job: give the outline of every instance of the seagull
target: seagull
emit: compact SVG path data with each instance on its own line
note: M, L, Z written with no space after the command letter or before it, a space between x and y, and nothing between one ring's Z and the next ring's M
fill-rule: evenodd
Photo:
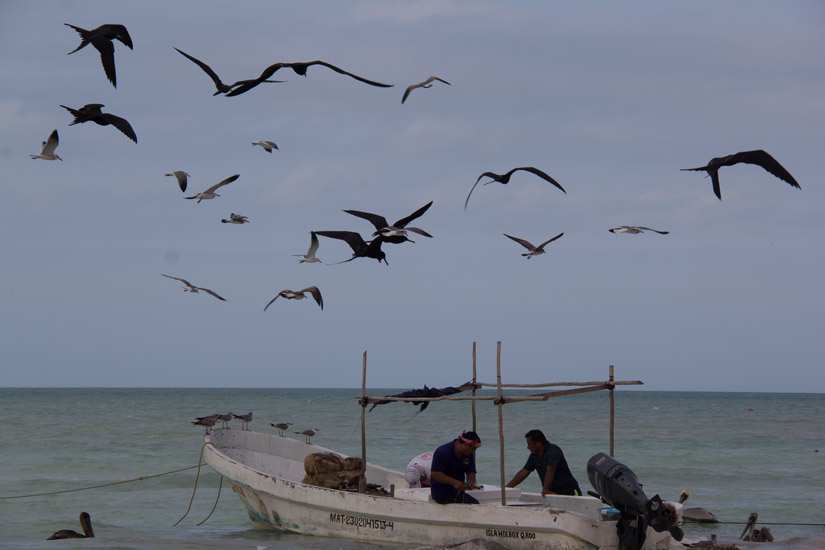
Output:
M242 430L246 425L246 429L249 430L248 424L252 421L252 415L253 417L252 411L248 413L243 415L238 415L230 412L234 418L241 420L242 424Z
M178 52L199 66L203 71L207 73L216 85L217 91L213 93L213 96L229 92L234 87L249 81L240 81L235 83L230 86L222 82L218 76L208 65L188 54L176 48L173 48ZM262 82L273 83L281 83L285 81L277 80L266 80Z
M212 427L216 424L216 420L213 420L209 418L202 418L204 419L199 419L191 423L191 424L204 427L206 432L204 433L209 434Z
M70 125L92 121L99 125L113 125L137 144L137 139L136 135L130 124L127 120L109 113L102 113L101 108L105 106L102 104L88 104L78 109L73 109L63 105L59 105L67 110L74 116L74 120Z
M309 66L318 65L324 66L340 74L343 74L370 85L380 87L391 87L394 85L372 81L349 72L326 62L319 60L304 62L281 62L273 64L266 68L258 78L233 84L230 88L233 88L225 96L235 96L246 92L264 82L276 72L280 69L287 67L293 69L294 72L305 77Z
M232 413L228 413L226 414L217 414L216 416L216 420L220 420L223 424L223 427L226 428L228 427L228 423L233 419L233 417Z
M239 214L231 213L229 219L221 219L221 223L227 223L238 224L249 223L247 217Z
M219 420L221 416L220 414L216 413L217 414L213 414L203 417L197 417L196 420L205 420L213 422L217 422L217 420Z
M105 24L91 30L86 30L76 26L65 23L64 25L71 27L79 33L81 37L81 41L80 45L68 54L71 54L83 48L90 43L100 52L101 60L105 73L107 77L114 87L116 87L116 80L113 39L117 39L130 49L133 49L132 41L125 26L117 24Z
M517 171L527 171L536 175L556 186L566 194L566 192L562 186L545 172L533 167L517 167L502 175L491 172L485 172L481 174L473 186L465 201L465 211L471 194L481 179L486 176L492 178L491 180L484 183L486 185L495 181L504 184L509 183L512 174Z
M47 140L42 142L40 152L41 153L29 155L32 159L55 160L63 160L58 156L54 152L59 143L58 133L56 129L52 131Z
M279 436L284 437L284 430L288 429L288 427L293 424L290 422L284 422L280 423L271 423L270 425L278 430L278 432Z
M168 278L177 280L181 282L185 285L183 289L185 293L186 292L197 293L201 291L205 292L222 301L227 301L216 293L209 289L200 287L196 287L184 279L162 274L163 276Z
M409 95L412 90L418 88L428 88L432 87L432 82L437 81L450 85L447 81L435 76L431 76L421 83L415 84L408 86L404 93L402 97L401 103L403 104Z
M254 141L250 143L253 145L258 145L262 147L267 152L271 153L273 149L279 150L277 144L271 141Z
M319 289L315 286L311 286L299 291L285 290L280 291L265 307L264 311L279 297L284 297L282 298L301 300L305 298L305 293L309 292L323 311L323 300Z
M353 254L351 258L337 263L344 263L360 257L367 257L376 259L379 263L382 261L388 265L385 254L380 248L384 238L379 236L369 242L365 242L361 235L355 232L347 231L315 231L317 235L343 240L347 242L353 250Z
M414 242L407 238L406 231L411 231L429 237L433 236L419 228L411 227L405 227L408 223L424 214L432 204L433 200L406 217L397 220L394 224L390 225L384 217L380 215L354 210L345 210L343 211L353 215L367 220L375 226L376 230L373 236L382 235L384 242L395 243L400 243L407 241Z
M293 432L300 435L304 435L306 443L310 443L310 438L314 436L320 429L316 427L312 427L314 428L304 430L300 432Z
M315 254L319 246L319 242L316 233L313 231L311 231L311 243L308 250L306 254L302 255L296 254L294 256L300 257L299 263L318 263L322 262L315 256Z
M558 235L544 242L538 246L535 246L529 242L523 239L504 234L507 237L520 244L525 247L528 251L527 253L522 253L521 255L526 257L528 260L536 255L544 254L545 252L544 248L548 243L552 242L564 235L563 232Z
M197 199L197 203L199 203L203 200L212 199L221 195L214 193L218 188L222 186L230 183L239 178L239 173L229 177L216 184L204 191L191 196L185 197L183 198L190 199Z
M609 228L609 232L614 233L618 233L639 234L645 231L652 231L661 234L669 234L669 231L662 231L646 227L640 226L622 226L610 229Z
M680 169L683 171L706 171L712 180L713 190L718 199L721 201L721 192L718 175L719 168L723 166L731 166L740 163L744 163L758 165L779 179L784 181L797 189L802 189L793 177L783 166L764 150L754 150L752 151L745 151L722 157L712 158L706 166L684 169Z
M174 176L177 180L179 186L182 192L185 192L187 187L187 178L191 176L187 172L177 170L179 171L174 171L170 173L165 173L165 176Z
M82 512L79 517L80 524L84 534L77 533L76 531L68 529L63 529L56 532L45 540L58 540L78 538L94 538L94 533L92 527L90 516L87 512Z

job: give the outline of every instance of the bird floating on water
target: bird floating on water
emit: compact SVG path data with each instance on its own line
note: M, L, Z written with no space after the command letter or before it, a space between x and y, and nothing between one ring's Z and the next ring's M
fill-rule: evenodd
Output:
M316 427L312 427L314 428L304 430L300 432L293 432L299 435L304 435L306 443L310 443L310 438L314 436L320 429Z
M91 30L87 30L67 23L63 23L78 32L81 37L81 41L80 45L68 54L72 54L83 48L90 43L99 51L101 58L101 62L107 77L114 87L116 87L116 76L114 56L114 45L112 41L114 38L118 40L130 49L133 49L132 40L125 26L118 24L105 24Z
M273 299L268 302L264 309L264 311L279 297L290 299L301 300L305 298L305 293L310 293L318 305L323 311L323 300L319 289L315 286L311 286L298 291L286 290L280 291Z
M173 176L175 177L182 192L186 191L188 179L187 178L191 176L187 172L178 170L179 171L174 171L170 173L165 173L165 176Z
M73 530L67 529L59 530L50 536L45 540L58 540L78 538L94 538L95 536L92 527L90 516L87 512L82 512L79 517L79 520L83 534L77 532Z
M450 85L447 81L435 76L430 76L429 78L422 82L408 86L404 93L402 97L401 103L403 104L409 95L412 90L418 88L428 88L432 87L432 82L437 81Z
M54 152L59 143L58 131L54 129L46 140L41 143L41 148L39 153L29 155L32 159L55 160L63 160L58 156Z
M204 200L212 199L221 195L215 192L219 188L232 182L239 178L239 174L234 174L236 175L231 176L212 186L204 191L188 197L183 197L186 199L197 199L197 204Z
M250 143L253 145L258 145L262 147L266 151L270 153L274 150L279 150L279 149L276 143L271 141L254 141Z
M351 258L338 263L344 263L362 257L366 257L376 259L379 263L382 261L388 265L385 254L381 249L381 245L384 241L383 237L379 236L368 242L364 241L359 233L348 231L314 231L318 235L343 240L348 243L354 253Z
M197 287L193 285L184 279L163 274L160 274L165 277L179 281L185 285L183 288L184 292L199 293L197 292L202 291L222 301L226 301L226 300L213 291L209 289L201 287Z
M706 171L712 180L713 190L718 199L721 201L721 190L719 182L718 171L720 167L727 166L731 166L740 163L753 164L761 167L779 179L784 181L793 187L801 190L801 187L789 172L773 157L763 150L748 151L740 152L722 157L712 158L706 166L684 169L680 169L683 171Z
M249 223L247 217L239 214L231 213L229 219L221 219L221 222L224 223L238 224Z
M102 104L88 104L78 109L74 109L61 104L60 106L67 110L74 116L74 120L70 125L92 121L99 125L112 125L136 143L137 143L137 137L130 123L125 119L109 113L102 113L101 108L105 106Z
M217 89L217 91L213 93L213 96L229 92L233 88L249 81L239 81L229 85L223 83L216 73L206 64L203 62L177 48L173 48L178 52L199 66L213 81ZM278 80L266 80L262 82L273 83L282 83L286 81Z
M270 423L270 427L271 426L277 429L278 431L279 436L284 437L284 430L289 429L287 428L293 424L290 422L283 422L281 423Z
M250 430L248 424L252 421L253 413L249 411L247 414L239 415L231 413L233 417L239 419L242 423L242 429Z
M298 263L321 263L320 259L315 256L316 252L319 247L319 242L316 233L313 231L311 231L311 242L307 253L302 255L298 254L293 255L300 258Z
M517 167L503 174L498 174L491 172L486 172L482 173L474 184L467 196L464 207L466 209L470 196L480 180L484 177L488 177L492 179L482 185L486 185L495 181L504 184L509 183L510 179L514 172L519 171L526 171L534 174L549 182L566 194L566 192L560 184L550 176L544 172L534 167Z
M425 205L406 217L400 219L391 225L387 222L386 218L380 215L354 210L343 210L347 213L367 220L372 223L376 230L372 236L380 235L384 242L395 243L401 243L407 241L413 242L406 235L406 231L411 231L427 237L433 236L421 229L413 227L407 227L408 223L424 214L430 207L434 203L431 201Z
M528 260L536 255L544 254L545 252L544 248L547 244L560 238L564 234L563 232L551 238L539 245L535 246L529 242L523 239L505 234L505 236L520 244L528 250L528 253L522 253L521 255L526 257Z
M646 231L652 231L664 235L669 233L669 231L662 231L642 226L619 226L621 227L612 228L607 231L614 233L619 233L638 234L642 233Z

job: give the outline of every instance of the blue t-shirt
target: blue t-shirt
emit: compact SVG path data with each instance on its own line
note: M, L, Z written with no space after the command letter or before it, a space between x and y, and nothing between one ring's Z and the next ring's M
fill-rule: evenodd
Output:
M465 474L476 473L474 453L464 457L460 457L455 453L454 440L437 448L433 455L431 472L441 472L459 481L464 482L465 478ZM453 500L457 495L457 491L450 485L440 483L431 478L431 494L434 501Z
M553 479L549 488L551 492L563 495L574 495L576 490L581 495L578 483L572 475L562 451L560 447L549 442L545 447L544 453L540 458L532 452L523 468L529 472L536 470L541 480L543 487L547 466L551 466L555 467L555 471Z

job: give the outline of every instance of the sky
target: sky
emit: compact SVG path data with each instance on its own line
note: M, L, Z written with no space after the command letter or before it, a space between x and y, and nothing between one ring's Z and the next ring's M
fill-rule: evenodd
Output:
M573 2L460 0L299 2L4 0L0 5L0 156L4 196L0 202L0 338L4 387L361 387L363 353L367 352L367 387L390 388L457 385L472 378L472 348L476 341L478 380L495 383L497 341L504 384L605 380L612 364L618 380L642 380L647 391L825 392L825 193L821 169L825 138L825 5L818 1ZM415 243L383 244L389 265L363 258L331 266L352 256L346 242L322 237L317 255L324 263L298 263L313 230L354 230L369 239L374 227L343 209L377 213L394 222L433 200L433 206L413 224L434 236L411 235ZM273 77L287 82L261 85L237 97L216 96L209 77L175 47L209 64L228 83L256 77L272 63L321 60L392 88L373 87L319 66L310 67L305 78L285 68ZM115 41L117 89L108 82L92 45L68 56L81 40L66 22L89 30L107 22L126 25L135 49ZM740 164L720 169L721 202L703 172L681 171L733 153L758 149L771 153L802 186L797 190L755 165ZM139 140L135 144L113 127L77 123L61 105L77 108L92 102L130 122ZM517 171L508 184L477 185L465 210L464 201L480 174L527 166L538 167L563 185L566 194L532 174ZM323 294L323 311L310 299L269 301L283 289L299 290L315 284ZM61 162L30 158L53 129L59 130ZM241 175L213 200L183 200L234 174ZM531 260L504 232L537 244L565 233ZM160 274L183 278L227 298L181 292L182 285ZM670 233L612 234L608 228L638 224ZM450 82L417 89L401 104L404 89L433 75ZM167 173L175 169L190 173L186 194ZM232 212L248 216L248 225L221 224ZM251 141L274 140L280 149L269 154Z

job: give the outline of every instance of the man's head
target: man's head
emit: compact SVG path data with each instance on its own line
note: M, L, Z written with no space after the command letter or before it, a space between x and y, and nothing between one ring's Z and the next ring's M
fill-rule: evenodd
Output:
M455 441L456 450L459 456L467 456L473 453L477 448L481 446L481 442L479 437L475 432L469 431L471 432L462 432Z
M535 429L527 432L525 436L528 450L534 454L540 454L541 451L548 442L544 434L539 430Z

